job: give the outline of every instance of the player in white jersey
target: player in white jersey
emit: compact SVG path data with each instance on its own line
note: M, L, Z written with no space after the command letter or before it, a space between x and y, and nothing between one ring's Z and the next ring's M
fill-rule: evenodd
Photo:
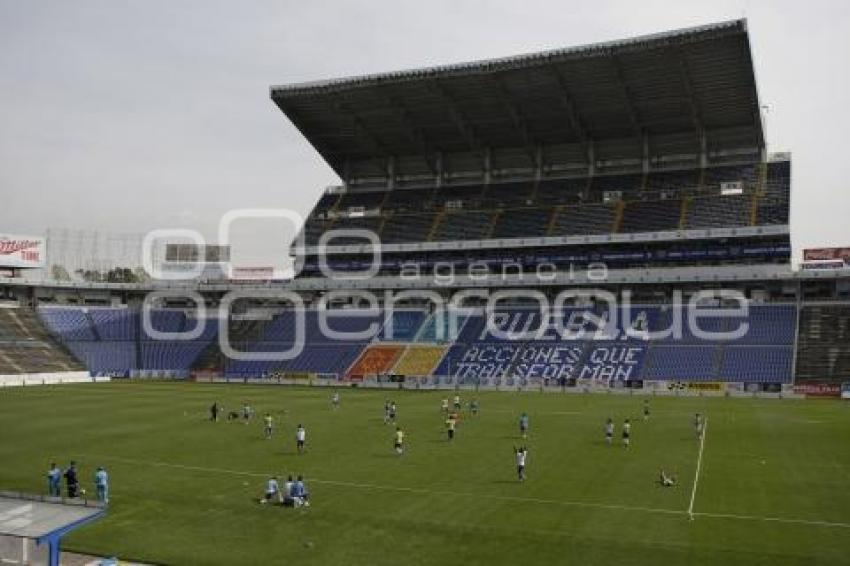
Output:
M296 438L297 452L300 454L304 452L306 439L306 431L303 425L299 424L296 430Z
M339 407L340 399L339 392L335 392L332 396L331 401L333 409L337 409Z
M260 503L264 504L274 499L277 499L279 503L283 503L283 496L279 488L278 481L276 477L271 477L267 482L264 497L260 499Z
M694 426L696 437L698 440L702 437L704 426L704 422L703 418L700 413L696 413L694 419Z
M623 424L622 437L623 445L628 448L630 444L630 437L631 425L629 419L626 419Z
M528 451L526 447L521 446L518 448L514 446L514 450L516 461L518 480L523 482L525 479L525 470L527 458Z
M615 426L613 420L610 418L608 418L605 424L604 430L605 432L605 440L608 445L611 445L613 440Z

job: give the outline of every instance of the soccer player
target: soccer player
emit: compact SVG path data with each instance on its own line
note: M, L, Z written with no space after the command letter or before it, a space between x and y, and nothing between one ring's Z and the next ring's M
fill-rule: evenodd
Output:
M305 447L306 435L306 431L302 424L299 424L296 430L296 438L297 452L300 454L304 452Z
M385 399L384 408L384 424L388 424L390 421L390 403L389 399Z
M673 487L676 483L676 478L673 476L668 476L663 468L660 471L659 480L659 484L664 487Z
M404 451L404 436L405 436L403 431L400 427L396 427L394 446L395 451L398 455L402 455Z
M456 426L456 415L452 414L446 419L446 423L447 436L449 441L453 440Z
M470 409L473 416L477 416L477 415L479 411L480 407L478 399L473 399L470 403Z
M694 427L697 440L701 439L703 433L704 425L703 419L700 413L696 413L694 419Z
M94 476L94 480L98 501L108 505L109 499L108 474L102 466L97 468L97 470Z
M441 401L441 411L444 413L448 413L449 409L449 402L447 398L443 398Z
M78 497L79 487L79 482L75 462L71 460L69 468L64 471L64 476L66 483L67 494L68 498L74 498Z
M453 400L453 404L455 411L459 411L461 408L461 399L459 395L455 395Z
M622 439L624 447L629 447L630 443L630 437L631 425L629 419L625 419L623 426L622 435Z
M51 463L51 466L47 474L48 484L48 492L51 497L61 497L61 479L62 473L55 463Z
M389 412L388 416L390 421L394 424L395 424L396 420L396 416L397 408L396 404L393 400L390 404L389 408Z
M294 500L292 499L292 495L293 487L294 483L292 475L289 475L284 485L282 493L282 501L284 505L290 505L294 506Z
M263 416L264 422L264 433L266 439L271 439L273 432L273 418L271 414L265 413L264 418Z
M252 409L248 403L247 402L243 404L242 415L245 424L247 425L251 417L253 412Z
M260 504L265 504L275 498L277 499L279 503L283 504L283 497L281 492L279 486L277 478L273 476L267 482L264 497L260 499Z
M214 422L218 422L218 415L221 409L218 403L214 402L210 409L210 420Z
M528 451L526 447L521 446L518 448L514 446L514 449L516 460L518 479L521 482L525 480L525 470L527 455Z
M340 403L340 399L339 392L335 391L333 395L332 396L331 401L333 409L338 409Z
M529 417L527 413L523 412L519 420L520 433L523 439L527 439L529 424Z
M645 398L643 406L643 419L644 421L648 421L650 416L650 411L649 400Z
M608 445L611 445L613 440L615 426L613 420L609 417L606 422L605 427L605 440Z
M296 480L292 487L292 496L298 505L302 505L309 508L309 494L303 481L303 476L298 475Z

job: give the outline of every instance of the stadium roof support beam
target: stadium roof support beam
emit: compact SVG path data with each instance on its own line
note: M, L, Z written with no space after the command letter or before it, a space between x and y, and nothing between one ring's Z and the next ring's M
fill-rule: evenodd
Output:
M687 100L691 111L691 115L696 137L699 144L701 153L700 158L701 166L704 167L707 162L707 151L706 134L699 103L696 95L690 70L686 60L681 51L677 49L676 54L679 64L680 74L687 96Z
M507 111L517 132L520 136L523 142L525 150L533 165L536 161L536 157L535 144L531 137L527 121L522 114L520 110L515 104L511 102L511 98L503 83L498 76L494 75L492 79L495 87L495 91L500 101Z
M580 116L577 110L575 102L570 90L559 68L552 66L552 73L558 84L560 95L560 101L567 113L571 128L576 134L582 144L586 147L591 140L591 137L582 123Z
M624 102L635 136L642 139L645 133L643 125L641 121L639 113L634 102L634 97L627 83L623 74L622 67L617 57L612 54L611 60L614 71L624 96Z
M404 131L410 140L419 147L423 154L425 162L431 173L436 174L437 170L430 157L437 151L422 129L412 117L408 109L396 96L384 89L380 90L395 116L404 127Z
M349 116L352 124L369 143L370 145L384 156L390 156L393 152L365 125L364 121L357 112L340 99L336 98L332 103L334 110L340 114Z
M468 121L463 114L458 108L456 102L452 96L438 81L434 80L429 82L429 87L432 92L441 99L447 110L456 128L473 154L477 156L484 162L484 157L481 143L477 139L473 130Z

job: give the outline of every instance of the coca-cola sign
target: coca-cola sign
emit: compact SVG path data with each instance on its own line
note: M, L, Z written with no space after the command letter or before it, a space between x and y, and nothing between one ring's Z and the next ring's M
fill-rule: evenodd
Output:
M39 268L45 266L46 254L46 243L44 238L35 236L27 236L7 234L0 234L0 267L13 268Z

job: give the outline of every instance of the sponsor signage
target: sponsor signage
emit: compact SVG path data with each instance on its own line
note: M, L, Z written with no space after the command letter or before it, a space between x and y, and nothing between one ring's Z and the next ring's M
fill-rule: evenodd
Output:
M11 268L39 268L44 267L46 259L46 241L44 237L7 234L0 234L0 267Z
M803 258L805 262L814 261L820 261L839 260L845 263L850 263L850 247L837 247L833 248L819 248L805 249L803 253Z
M803 384L801 385L795 385L793 389L795 393L806 395L808 397L839 397L841 393L839 385L825 384Z

